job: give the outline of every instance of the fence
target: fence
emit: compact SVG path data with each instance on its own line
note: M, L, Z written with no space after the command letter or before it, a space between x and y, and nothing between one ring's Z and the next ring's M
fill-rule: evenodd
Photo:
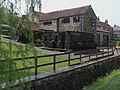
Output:
M113 48L102 48L104 49L100 49L98 52L98 50L94 50L94 52L89 50L77 52L78 53L74 52L67 52L58 54L46 55L39 56L35 57L29 57L23 58L11 59L18 62L19 61L23 60L27 60L34 59L34 66L27 67L21 68L16 69L15 71L20 71L25 70L34 69L34 74L36 77L37 78L38 73L39 75L38 70L38 68L41 67L52 65L53 67L52 71L56 72L54 71L58 70L56 68L57 64L63 63L66 62L68 67L71 66L80 64L82 63L79 61L86 59L85 60L85 62L90 62L88 61L96 60L100 58L106 57L114 54L113 52ZM40 57L41 58L46 58L49 57L53 57L52 62L45 63L43 64L39 64ZM65 58L65 60L59 61L57 61L57 56L63 56L68 58ZM74 64L70 63L75 60L77 60L80 62L78 62ZM1 60L0 63L5 62L5 60ZM6 73L8 72L3 72Z

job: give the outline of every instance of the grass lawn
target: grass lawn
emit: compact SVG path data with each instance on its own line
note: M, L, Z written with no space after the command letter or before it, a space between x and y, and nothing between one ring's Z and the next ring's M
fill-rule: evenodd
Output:
M103 78L98 80L98 81L95 82L91 85L87 87L87 90L120 90L120 70L115 70L117 71L114 71L109 75Z
M120 46L116 46L116 48L120 48Z
M27 48L22 46L13 45L12 43L12 45L7 42L2 41L1 45L2 44L0 47L2 51L3 50L0 54L1 54L1 58L2 60L7 59L9 59L9 57L13 58L17 58L26 57L35 56L35 55L37 56L44 55L46 54L36 52L34 49ZM12 74L12 72L4 74L0 74L0 83L8 82L9 81L9 76L11 76L12 80L21 79L19 78L27 77L33 75L34 75L35 71L34 67L33 69L26 70L22 71L13 72ZM14 67L18 69L27 67L34 66L35 64L35 59L30 59L26 60L16 61L13 62L11 61L8 63L12 62ZM44 58L39 58L38 61L38 65L40 65L48 63L52 63L53 61L53 57L42 57ZM47 72L53 71L53 65L48 65L50 66L45 66L38 68L38 74L44 73ZM62 62L64 63L56 64L56 70L66 68L68 67L68 62ZM56 56L56 62L59 61L67 60L67 58L58 56ZM78 60L74 60L76 61L71 61L72 64L78 63L80 61ZM5 68L7 67L6 62L2 62L4 63L0 63L0 65L2 65L6 66ZM9 51L11 48L11 52ZM8 78L6 78L7 76ZM5 55L2 55L3 54Z

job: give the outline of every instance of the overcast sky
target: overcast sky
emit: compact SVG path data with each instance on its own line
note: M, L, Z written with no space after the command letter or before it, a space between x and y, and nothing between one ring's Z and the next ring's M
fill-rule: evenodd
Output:
M87 5L92 5L93 10L95 11L96 15L100 17L100 20L104 22L106 18L107 19L108 19L109 24L112 26L115 24L120 25L120 0L41 0L42 2L42 12L49 12L59 10L68 9L72 8L79 7ZM24 12L25 7L24 4L22 3L23 6L20 8L22 8L21 12ZM25 0L20 0L23 1Z
M120 25L120 0L42 0L42 10L43 12L47 12L59 10L72 8L79 7L87 5L92 5L92 7L94 10L97 16L99 16L101 21L105 21L105 19L108 19L109 23L109 24L113 26L115 24Z

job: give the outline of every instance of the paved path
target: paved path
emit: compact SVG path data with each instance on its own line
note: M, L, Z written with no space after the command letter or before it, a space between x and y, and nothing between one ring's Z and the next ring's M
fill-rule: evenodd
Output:
M63 53L65 52L53 51L42 49L39 47L35 47L39 52L47 54L54 54ZM26 46L26 44L18 42L17 41L4 38L1 39L12 43L18 45Z
M65 52L55 51L43 49L40 48L42 47L35 47L40 53L49 54L56 54L63 53ZM3 40L10 42L14 44L19 45L26 46L26 44L21 43L14 40L10 40L10 39L3 38ZM79 55L74 55L74 54L73 52L70 56L71 60L73 58L79 58L81 56ZM116 51L115 49L114 54L118 55L116 54L120 54L120 50L118 50ZM88 61L89 59L90 58L88 57L81 59L84 61ZM68 58L68 55L61 55L64 57ZM88 54L82 54L82 57L86 55ZM96 56L91 56L93 57L89 57L92 58L95 58ZM99 55L98 55L99 58L101 56ZM105 47L101 48L102 49ZM107 49L106 50L107 52Z

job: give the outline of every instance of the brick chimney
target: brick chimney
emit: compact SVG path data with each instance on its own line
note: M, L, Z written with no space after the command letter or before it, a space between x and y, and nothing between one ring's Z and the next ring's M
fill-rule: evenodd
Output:
M106 19L105 18L105 23L108 24L108 20Z

